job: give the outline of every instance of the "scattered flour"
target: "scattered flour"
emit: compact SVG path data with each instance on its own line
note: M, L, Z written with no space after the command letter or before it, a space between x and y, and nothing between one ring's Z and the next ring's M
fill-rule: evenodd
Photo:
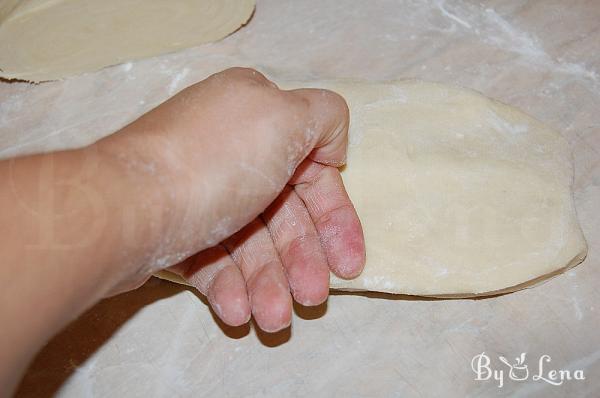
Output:
M182 84L181 84L191 71L189 68L184 68L172 78L171 82L168 87L168 93L169 95L173 95L177 93L182 87Z

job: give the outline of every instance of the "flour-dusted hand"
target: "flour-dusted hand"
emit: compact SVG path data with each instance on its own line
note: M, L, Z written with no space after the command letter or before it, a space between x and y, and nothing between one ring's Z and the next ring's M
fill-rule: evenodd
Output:
M364 264L364 244L359 220L345 192L337 166L344 164L347 142L348 110L343 98L327 90L307 89L283 91L255 70L235 68L217 74L184 90L103 143L103 148L126 166L130 173L153 174L155 181L163 181L160 202L168 202L169 215L160 214L165 221L157 246L148 249L149 256L124 279L127 286L145 279L150 273L171 265L204 249L211 248L172 268L207 296L216 313L227 323L237 325L247 322L252 312L262 329L273 331L289 325L291 320L292 296L301 304L315 305L324 301L328 294L329 269L342 277L352 277L359 274Z
M337 167L344 163L347 143L348 110L344 100L332 91L309 89L282 91L256 71L234 67L186 89L116 133L87 147L0 161L0 223L2 227L0 279L4 286L0 293L0 322L5 336L0 342L0 395L9 395L32 356L54 333L101 298L139 286L155 272L170 267L207 295L216 313L228 324L241 325L253 314L260 327L273 332L290 324L292 296L305 305L318 304L327 298L329 270L344 278L359 275L364 263L364 244L361 226L343 186Z

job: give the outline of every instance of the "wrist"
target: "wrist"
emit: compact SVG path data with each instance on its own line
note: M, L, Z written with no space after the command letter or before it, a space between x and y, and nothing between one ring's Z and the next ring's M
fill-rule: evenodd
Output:
M145 134L130 126L115 134L94 144L102 162L108 166L98 178L98 184L107 188L105 193L116 225L117 247L121 248L124 254L115 271L127 278L143 278L194 253L198 245L185 242L183 225L191 219L197 220L196 214L190 214L188 206L190 202L188 188L195 185L189 172L182 172L169 156L165 156L166 145L161 145L161 138L151 132ZM200 238L202 234L194 234Z

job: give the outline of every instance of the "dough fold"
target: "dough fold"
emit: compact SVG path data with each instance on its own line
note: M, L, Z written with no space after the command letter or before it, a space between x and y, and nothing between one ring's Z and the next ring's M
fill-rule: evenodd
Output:
M587 246L577 220L571 189L573 174L570 149L565 139L559 134L523 112L470 90L417 81L374 84L369 83L332 81L284 83L283 87L319 87L334 90L347 98L351 113L350 142L347 167L342 171L344 183L362 221L366 240L367 262L364 272L355 280L344 280L331 275L332 289L367 291L442 297L468 297L509 292L533 285L583 261L587 252ZM174 278L162 272L161 277Z

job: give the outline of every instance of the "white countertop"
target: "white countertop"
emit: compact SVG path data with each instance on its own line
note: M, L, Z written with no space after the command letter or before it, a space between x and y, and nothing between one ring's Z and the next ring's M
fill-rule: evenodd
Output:
M486 1L484 5L470 1L259 0L253 20L245 27L219 43L109 68L63 81L42 84L0 83L0 156L82 145L112 132L186 86L230 65L253 66L276 79L353 78L372 80L415 78L444 82L472 88L520 108L562 132L573 148L576 170L575 191L577 210L590 248L587 260L576 268L540 286L504 296L480 300L432 300L371 294L334 294L325 307L298 310L291 329L270 336L247 327L229 329L216 321L203 300L192 291L154 278L139 290L103 301L58 335L37 357L20 388L18 396L45 396L55 393L64 397L235 396L322 396L335 397L410 396L600 396L600 1ZM525 351L531 375L526 382L506 379L501 389L496 381L476 381L470 364L473 356L485 351L495 369L509 371L497 358L500 354L512 361ZM544 353L552 357L543 369L583 370L586 380L571 380L558 387L532 378Z

